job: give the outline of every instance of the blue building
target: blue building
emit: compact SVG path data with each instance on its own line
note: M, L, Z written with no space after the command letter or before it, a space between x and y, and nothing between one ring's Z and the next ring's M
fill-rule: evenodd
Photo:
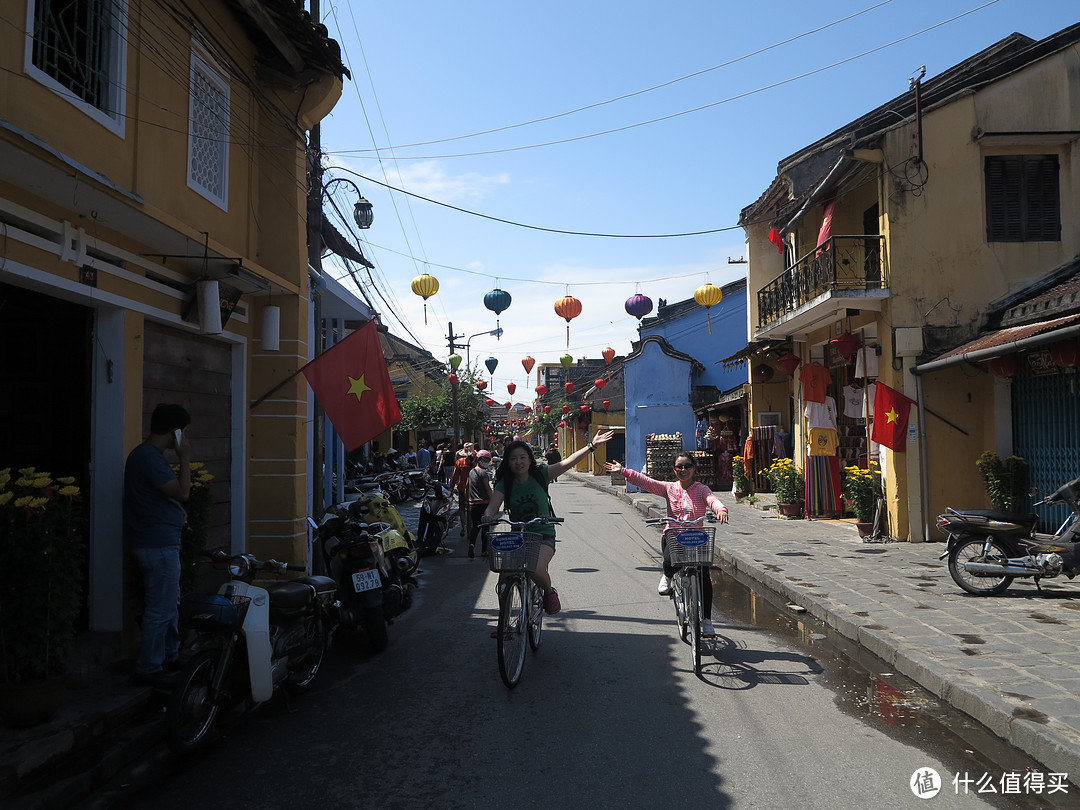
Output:
M724 407L740 415L745 412L742 388L748 380L744 361L726 368L720 361L746 347L747 325L746 280L740 279L721 288L723 295L721 302L707 310L691 299L670 305L660 300L656 317L644 319L639 329L640 339L624 362L626 417L626 466L639 470L646 469L646 435L681 433L684 450L695 450L695 425L711 411Z

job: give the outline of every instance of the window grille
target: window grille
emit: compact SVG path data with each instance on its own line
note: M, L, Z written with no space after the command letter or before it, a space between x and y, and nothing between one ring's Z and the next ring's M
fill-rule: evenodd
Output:
M202 56L193 51L191 64L190 87L188 184L224 209L227 202L229 121L229 86Z

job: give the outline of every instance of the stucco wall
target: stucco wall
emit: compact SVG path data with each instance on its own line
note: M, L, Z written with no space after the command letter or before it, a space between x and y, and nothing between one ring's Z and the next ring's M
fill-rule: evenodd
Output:
M647 342L638 356L627 360L624 366L625 387L627 404L626 421L626 466L641 471L646 463L646 434L682 432L684 448L693 448L695 421L690 402L690 362L666 355L656 342Z

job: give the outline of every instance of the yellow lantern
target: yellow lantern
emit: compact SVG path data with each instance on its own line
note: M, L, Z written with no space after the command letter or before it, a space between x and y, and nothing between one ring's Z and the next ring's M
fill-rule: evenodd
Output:
M706 282L705 284L697 288L694 293L694 298L697 303L706 308L709 331L710 336L712 334L711 325L711 317L708 312L710 307L720 303L723 297L721 289L710 283Z
M413 293L422 297L424 301L424 309L425 325L427 325L426 302L429 297L435 295L439 289L439 283L437 279L429 274L425 273L413 279L411 283L411 288Z

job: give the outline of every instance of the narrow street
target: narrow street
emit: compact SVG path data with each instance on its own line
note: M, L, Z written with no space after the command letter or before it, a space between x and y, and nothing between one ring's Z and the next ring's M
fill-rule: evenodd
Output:
M528 657L521 684L511 692L500 682L491 630L497 611L493 577L482 559L468 560L454 530L454 554L425 560L417 604L390 629L391 644L381 656L336 645L315 691L288 707L280 701L235 723L206 756L186 764L129 806L184 808L348 806L391 808L520 806L535 807L644 807L675 801L712 807L895 808L918 805L908 782L917 770L929 768L951 775L962 752L939 751L939 740L902 741L847 711L824 677L833 662L742 620L715 613L718 636L709 648L701 678L693 674L688 647L678 639L668 600L657 597L658 533L625 503L573 482L559 482L551 489L556 511L567 519L552 569L563 603L562 613L546 619L542 647ZM982 805L982 796L940 796L940 806L1040 806L995 797L999 804Z

